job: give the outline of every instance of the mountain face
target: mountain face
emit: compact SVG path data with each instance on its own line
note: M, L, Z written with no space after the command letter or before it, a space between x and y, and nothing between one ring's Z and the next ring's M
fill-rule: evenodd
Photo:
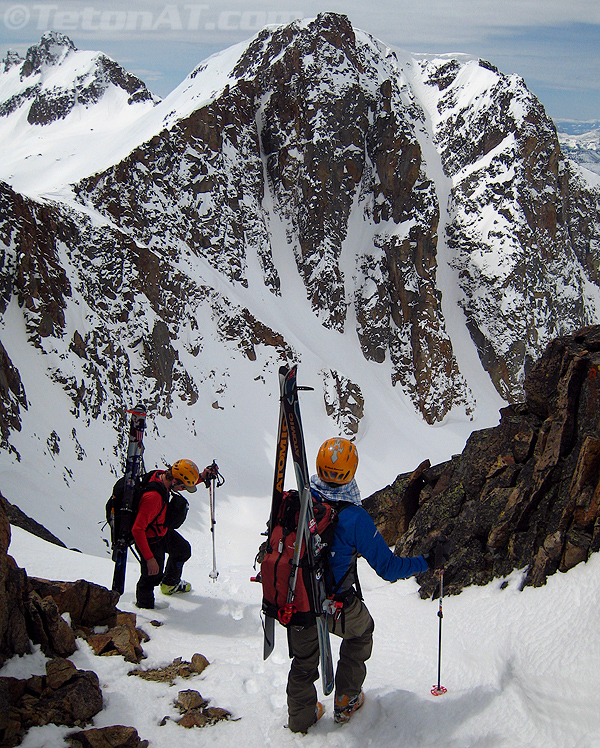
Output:
M43 391L57 394L71 425L62 435L47 427L42 440L45 459L57 464L66 452L85 465L82 431L98 420L122 427L124 407L140 397L164 420L163 433L172 433L171 418L198 434L201 430L195 408L235 408L231 367L239 366L252 401L264 402L264 384L282 360L308 361L320 378L323 427L359 439L376 437L374 425L397 408L431 425L475 418L485 404L522 400L525 375L551 339L600 319L600 194L562 154L553 124L520 78L503 74L487 62L463 57L413 57L393 50L354 28L345 16L324 13L313 20L264 30L245 46L208 59L160 104L140 82L103 56L89 53L89 66L66 83L66 63L80 54L64 36L49 34L21 60L8 55L0 78L0 91L12 91L0 104L0 147L9 148L15 129L2 140L1 121L18 110L28 113L18 133L25 154L0 171L0 240L3 249L0 270L2 448L11 460L22 456L26 437L15 437L34 399L23 368L35 361ZM84 109L89 115L85 138L96 145L93 113L108 91L121 91L117 118L134 112L120 151L91 147L86 172L81 151L69 158L56 139ZM61 171L47 191L32 178L29 163L41 149ZM78 464L64 467L64 481L77 483ZM61 67L62 87L43 87ZM114 465L120 446L103 459ZM18 191L27 176L27 196ZM376 404L385 390L387 405Z

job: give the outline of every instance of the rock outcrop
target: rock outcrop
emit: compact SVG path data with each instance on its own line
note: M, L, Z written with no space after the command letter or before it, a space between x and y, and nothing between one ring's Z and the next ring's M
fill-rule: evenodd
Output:
M52 724L72 726L82 726L89 722L103 708L103 699L97 675L91 671L80 671L68 659L54 658L47 662L45 676L33 676L27 679L0 677L0 738L2 746L8 747L18 745L25 734L31 727Z
M485 584L492 579L509 575L514 570L525 570L523 585L543 585L550 574L570 569L600 549L600 327L595 326L553 341L530 371L525 383L526 401L503 409L498 427L472 433L462 454L434 467L425 462L411 474L399 476L393 484L364 502L389 544L394 544L398 555L414 555L427 549L436 535L443 534L453 542L453 553L444 575L445 589L452 594L471 584ZM419 578L422 596L434 593L438 577L429 572Z
M65 736L67 743L73 748L148 748L149 741L140 739L137 730L132 727L120 725L115 725L102 728L90 728L70 733Z

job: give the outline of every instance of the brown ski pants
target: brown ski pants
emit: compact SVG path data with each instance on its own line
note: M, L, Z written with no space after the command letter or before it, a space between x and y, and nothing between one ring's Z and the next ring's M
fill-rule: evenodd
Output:
M360 693L366 674L366 660L370 657L372 650L374 622L366 606L357 596L344 605L343 617L336 622L330 617L330 631L342 639L335 678L335 695L338 700L345 695L351 698ZM306 731L315 721L317 694L314 682L319 678L319 652L317 626L313 625L308 627L289 627L288 638L292 661L287 684L287 696L289 723L290 730L297 732Z

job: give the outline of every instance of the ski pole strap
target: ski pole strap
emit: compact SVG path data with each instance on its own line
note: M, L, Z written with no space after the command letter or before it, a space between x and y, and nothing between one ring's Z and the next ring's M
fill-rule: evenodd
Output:
M214 459L210 467L211 471L211 475L214 483L218 488L224 484L225 480L221 473L220 473L218 465Z

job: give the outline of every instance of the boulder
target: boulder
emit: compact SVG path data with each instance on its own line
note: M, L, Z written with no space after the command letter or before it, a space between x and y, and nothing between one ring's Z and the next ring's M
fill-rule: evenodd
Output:
M97 675L91 671L80 671L70 661L62 658L53 658L46 663L46 676L33 676L28 679L6 678L0 677L0 745L7 747L18 745L29 728L51 724L74 726L84 726L102 709L103 699Z
M67 743L73 748L147 748L149 741L145 740L141 740L135 728L119 725L115 725L102 728L91 728L76 732L69 733L66 737Z

